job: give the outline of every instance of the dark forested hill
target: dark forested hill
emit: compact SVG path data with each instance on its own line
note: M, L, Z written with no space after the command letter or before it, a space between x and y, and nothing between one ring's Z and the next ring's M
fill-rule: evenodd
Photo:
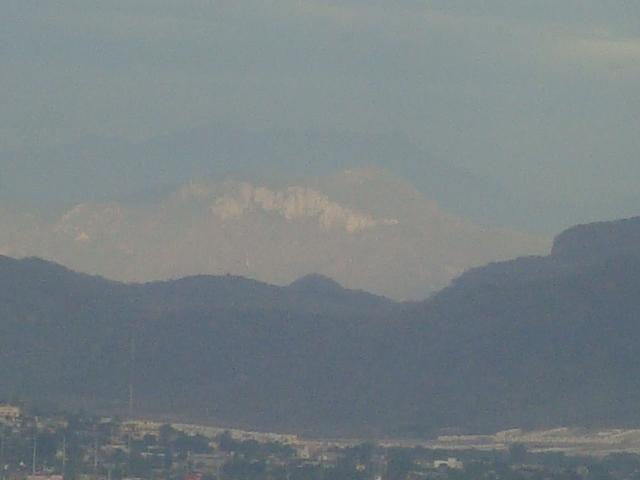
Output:
M640 340L640 243L633 241L640 231L640 218L575 227L557 236L551 256L525 258L494 264L467 272L446 289L413 310L407 320L414 332L416 358L412 363L426 368L414 376L425 382L437 382L438 396L443 398L442 404L424 395L425 425L429 425L428 409L438 411L436 423L482 428L571 424L627 425L640 423L636 406L640 400L640 388L637 350L632 346Z
M235 276L200 276L171 281L128 285L76 273L56 264L37 259L16 260L0 256L0 397L20 397L63 401L76 400L126 411L131 360L131 338L135 338L134 381L139 412L159 412L259 426L310 426L325 413L336 414L327 399L353 395L353 374L370 351L368 339L380 335L379 328L397 307L387 299L359 291L348 290L327 279L308 277L283 288Z
M348 290L321 276L306 277L288 287L278 287L237 277L194 277L159 283L127 285L79 274L40 260L0 258L0 395L65 400L78 399L125 410L130 364L131 339L135 337L135 369L136 409L141 412L160 412L245 426L323 432L391 433L401 435L429 433L448 426L477 431L519 426L584 425L640 425L640 365L637 347L640 336L640 248L635 240L640 227L640 218L573 228L559 236L551 255L489 265L464 274L453 285L423 303L397 304L376 296Z

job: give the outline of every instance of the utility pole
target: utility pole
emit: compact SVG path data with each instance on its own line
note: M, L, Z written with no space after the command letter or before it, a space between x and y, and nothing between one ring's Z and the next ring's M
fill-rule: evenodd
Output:
M128 407L129 419L132 420L134 412L134 391L135 369L135 331L132 325L131 331L130 344L129 374L129 398Z
M4 459L5 439L4 434L5 436L5 431L3 426L1 431L0 438L0 480L4 480L4 474L5 468Z
M97 431L95 425L94 427L94 444L93 461L93 465L94 475L97 475L98 459L98 444Z
M37 448L37 430L34 434L33 452L32 459L32 474L35 475L36 473L36 468Z
M63 435L62 457L62 472L63 480L66 473L66 435Z
M133 421L134 411L134 391L135 369L135 328L133 324L131 325L130 340L129 376L129 397L128 410L129 421ZM128 447L128 463L129 471L131 470L132 458L132 432L131 430L132 426L130 426L127 439Z

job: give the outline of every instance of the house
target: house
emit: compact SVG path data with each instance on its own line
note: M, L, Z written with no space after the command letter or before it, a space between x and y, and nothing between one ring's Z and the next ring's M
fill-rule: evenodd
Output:
M20 407L15 406L7 404L0 404L0 423L8 425L16 425L20 420L22 416L22 412Z
M459 460L453 457L450 457L446 460L435 460L433 463L433 467L437 469L442 468L447 468L455 470L460 470L464 468L463 463Z
M141 440L148 435L153 436L157 438L162 424L157 422L142 420L131 420L122 423L122 431L126 436L130 436L132 439Z

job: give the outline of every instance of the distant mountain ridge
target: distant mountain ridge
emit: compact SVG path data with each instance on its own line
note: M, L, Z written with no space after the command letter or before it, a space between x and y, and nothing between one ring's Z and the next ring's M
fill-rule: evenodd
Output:
M343 292L342 286L337 282L323 275L317 274L309 274L296 280L289 285L290 289L301 292L310 292L334 294L339 294Z
M256 181L256 176L270 183L270 172L277 172L288 181L313 176L324 176L349 168L361 168L373 165L383 169L392 158L400 176L422 180L418 187L423 194L433 197L448 210L482 223L501 224L500 216L511 215L503 206L515 203L508 201L512 196L490 180L479 178L445 162L438 161L403 135L394 133L378 134L319 131L249 131L228 125L219 124L159 136L139 142L93 136L73 144L28 151L0 152L2 183L0 198L4 201L37 202L47 205L61 203L68 208L82 202L101 203L116 199L132 200L153 199L176 189L180 185L197 177L240 178ZM477 201L461 202L465 196L470 196ZM52 187L52 185L64 185L64 192ZM69 180L83 177L83 183Z
M197 178L152 200L127 202L116 199L107 202L78 204L51 220L15 216L0 209L0 252L17 257L37 255L67 265L75 270L99 274L115 280L141 282L205 274L222 275L226 273L254 278L273 284L287 285L297 278L315 272L335 279L349 288L362 289L396 299L421 298L445 285L455 276L470 267L519 255L545 252L550 247L546 239L503 229L486 228L450 214L406 182L377 167L344 170L328 177L309 178L292 183L272 184L225 178Z
M457 285L468 285L473 283L484 284L505 285L549 278L598 264L617 257L640 256L640 216L620 220L579 225L570 228L555 237L550 255L525 257L502 262L497 262L467 271L453 282Z
M138 409L150 415L170 412L184 418L250 427L330 434L421 436L449 427L468 432L485 432L514 427L593 426L640 426L640 364L637 360L637 345L640 338L640 250L633 247L640 218L573 228L559 235L553 254L494 264L467 272L447 288L421 303L398 303L366 293L344 289L330 279L314 274L283 288L234 276L202 276L145 284L123 284L76 273L41 260L0 258L0 396L20 395L34 399L43 397L120 412L126 405L131 337L136 341L135 375Z
M640 216L616 221L602 222L575 226L557 236L554 242L551 254L555 257L561 257L588 262L592 262L594 258L605 258L620 255L632 254L637 255L640 250Z

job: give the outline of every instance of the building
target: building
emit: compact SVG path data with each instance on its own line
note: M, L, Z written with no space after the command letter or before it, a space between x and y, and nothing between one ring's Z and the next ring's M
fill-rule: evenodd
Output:
M162 425L161 423L144 420L130 420L122 423L122 433L136 440L142 440L147 435L158 437L160 429Z
M435 460L433 463L433 467L437 469L440 468L447 468L456 470L460 470L464 468L463 463L459 460L453 457L450 457L446 460Z
M44 474L27 475L25 480L63 480L63 476L58 474L54 475L55 474L46 474L42 473Z
M11 425L17 424L20 420L22 416L22 412L20 407L15 406L7 404L0 404L0 423Z

